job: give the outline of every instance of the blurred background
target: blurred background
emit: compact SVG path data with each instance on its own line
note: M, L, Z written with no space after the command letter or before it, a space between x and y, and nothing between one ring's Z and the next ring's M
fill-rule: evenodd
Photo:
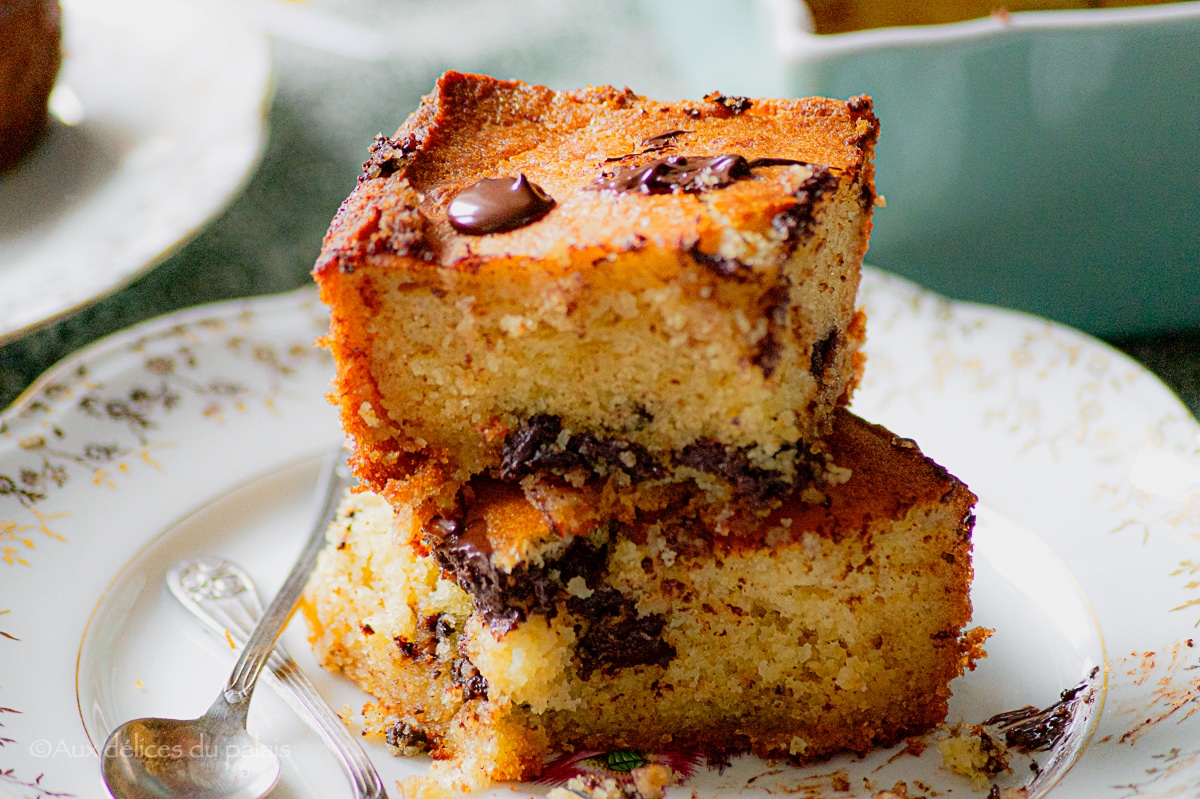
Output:
M592 84L627 85L639 93L670 101L714 90L757 95L759 87L790 93L805 82L781 78L763 58L776 44L766 1L677 3L630 0L304 0L161 0L157 6L167 14L176 3L199 14L216 13L266 42L271 76L262 93L265 134L256 157L227 201L148 262L157 264L99 299L54 320L20 330L0 343L0 408L6 407L47 367L85 344L145 319L204 302L287 291L310 284L309 272L330 219L353 187L374 135L392 133L445 69L479 72L567 89ZM877 212L878 238L867 260L953 296L1020 307L1089 329L1080 308L1048 286L1033 307L994 282L995 270L985 266L973 283L967 267L982 255L952 236L908 235L904 185L886 185L881 167L881 187L890 204ZM1168 291L1173 309L1162 324L1114 324L1110 318L1089 330L1135 357L1159 375L1200 416L1200 253L1187 266L1175 265ZM1173 180L1200 191L1200 106L1184 107L1173 135L1189 143L1197 155ZM1200 211L1186 192L1170 220L1187 248L1200 236ZM882 157L899 144L887 138L917 135L888 120L887 102L876 96L883 129ZM104 11L104 0L67 0L66 25L71 25L73 7ZM0 215L16 178L0 175ZM1046 206L1035 222L1055 232L1052 207ZM1155 280L1153 253L1138 267L1144 280ZM207 47L200 29L190 47ZM1004 244L1001 255L1011 259L1019 250ZM188 191L188 187L167 184L158 191ZM967 56L963 68L978 68L977 57ZM1198 40L1185 36L1177 46L1187 48Z

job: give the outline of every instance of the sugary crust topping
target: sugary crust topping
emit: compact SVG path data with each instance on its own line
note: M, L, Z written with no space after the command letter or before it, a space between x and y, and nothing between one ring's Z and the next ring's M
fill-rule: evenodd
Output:
M338 212L316 269L349 268L364 258L386 266L392 254L459 268L476 268L482 259L512 257L541 258L564 244L573 249L596 248L598 257L617 247L638 248L652 236L666 246L686 249L713 235L714 218L736 207L740 224L769 231L774 220L813 200L812 179L816 176L826 190L830 179L859 183L867 209L874 201L871 151L879 129L868 97L844 102L821 98L794 100L729 98L714 94L699 102L663 103L607 86L568 92L449 71L391 139L378 137L355 191ZM756 168L752 177L713 192L647 195L583 190L616 167L629 168L670 155L691 156L738 155L748 159L790 159L814 166L780 164ZM558 205L536 224L488 236L462 235L447 220L446 209L459 192L485 178L514 177L522 174L546 191Z

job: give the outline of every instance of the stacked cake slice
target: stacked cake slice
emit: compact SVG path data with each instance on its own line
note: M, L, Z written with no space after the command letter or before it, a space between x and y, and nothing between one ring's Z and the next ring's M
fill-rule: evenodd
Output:
M338 367L333 390L366 492L347 499L304 605L319 658L376 696L368 721L400 753L423 751L453 762L469 784L535 777L552 754L581 749L685 749L715 758L746 751L804 762L845 750L860 752L929 730L944 718L950 682L979 652L969 621L971 493L912 444L844 410L862 369L863 317L854 304L875 198L871 157L878 129L869 99L756 100L712 94L700 102L662 103L609 87L567 92L449 72L393 138L378 137L357 187L336 215L314 273L331 313L330 346Z

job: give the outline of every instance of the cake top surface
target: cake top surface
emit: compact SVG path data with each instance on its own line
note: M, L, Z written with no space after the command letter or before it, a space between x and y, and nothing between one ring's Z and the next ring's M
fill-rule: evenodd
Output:
M318 271L328 264L392 254L466 268L493 257L545 257L567 249L642 247L649 241L665 246L711 242L720 221L733 227L767 229L779 214L794 207L813 180L863 180L865 204L874 202L870 157L879 128L869 99L748 99L711 94L702 101L665 103L607 86L558 93L546 87L448 71L392 138L377 137L356 189L342 207L328 235ZM484 179L516 179L523 175L531 186L513 187L533 205L532 219L511 229L479 235L472 217L456 227L449 212L455 199ZM654 176L634 174L658 162ZM494 211L498 186L492 187L490 201ZM712 163L713 156L741 157Z

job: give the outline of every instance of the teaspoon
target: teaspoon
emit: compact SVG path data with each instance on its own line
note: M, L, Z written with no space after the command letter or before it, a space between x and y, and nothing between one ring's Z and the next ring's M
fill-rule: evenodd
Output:
M117 727L107 738L100 756L103 780L114 799L149 799L153 797L186 797L190 799L259 799L273 787L282 772L278 755L246 732L246 720L257 679L300 596L323 545L327 527L333 519L340 497L351 481L343 450L327 457L316 494L321 507L302 553L249 639L223 690L201 718L187 720L156 718L135 719Z

